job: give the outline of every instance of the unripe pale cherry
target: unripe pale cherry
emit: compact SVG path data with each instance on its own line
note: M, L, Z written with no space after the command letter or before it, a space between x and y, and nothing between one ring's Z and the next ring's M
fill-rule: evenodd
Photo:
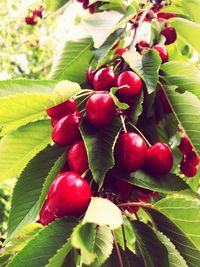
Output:
M112 87L116 86L116 75L112 69L108 67L106 67L99 69L95 74L93 80L93 86L95 91L101 91L105 90L109 91Z
M66 115L74 113L77 109L77 104L75 100L74 99L70 99L60 104L46 110L48 115L52 118L55 119L59 119L65 116Z
M164 29L159 33L164 36L165 36L166 39L165 44L167 45L171 44L175 42L177 38L176 30L172 27L168 27Z
M123 101L128 102L132 100L136 95L140 93L142 86L142 82L140 77L135 73L131 71L123 71L118 77L117 82L117 86L120 87L124 86L124 88L120 88L117 93L118 95Z
M84 212L85 212L89 204L91 197L91 192L90 188L88 184L78 173L74 172L67 172L60 174L56 177L51 186L49 190L47 201L50 209L56 217L60 218L66 216L80 216Z
M71 144L79 139L80 139L80 134L78 126L81 120L81 117L79 112L74 112L76 113L70 114L60 119L55 125L52 132L52 140L57 144L62 146Z
M39 219L42 225L44 225L44 226L49 224L51 222L55 220L55 217L52 212L49 208L48 203L49 202L45 201L39 214Z
M103 92L94 93L92 96L91 95L87 101L85 108L86 108L86 115L90 123L95 126L98 127L104 126L108 124L113 120L115 113L115 104L112 98L109 94L109 93L105 91Z
M69 168L73 171L77 172L79 174L83 174L89 167L88 162L88 158L86 149L83 141L81 140L76 142L75 142L70 148L68 152L68 160Z
M146 157L145 166L148 171L153 174L160 175L164 175L168 174L171 170L173 166L173 155L171 150L168 145L162 142L156 142L152 147L148 148Z
M115 149L115 155L116 165L120 166L120 167L129 172L134 172L138 170L142 167L144 163L146 158L147 148L146 144L143 138L139 135L135 133L131 132L127 132L120 135L117 141Z
M164 63L168 61L168 52L165 46L160 44L156 44L158 45L154 45L152 48L158 52L160 57L162 61L162 63Z

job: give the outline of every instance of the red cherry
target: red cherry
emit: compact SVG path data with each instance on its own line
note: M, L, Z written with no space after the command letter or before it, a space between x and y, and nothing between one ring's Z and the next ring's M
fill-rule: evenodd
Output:
M66 115L74 113L77 109L77 105L75 100L74 99L70 99L60 104L46 110L48 115L52 118L57 119L59 119L65 116Z
M42 18L42 14L44 10L44 7L42 6L41 5L39 9L35 9L33 12L33 15L37 16L41 18Z
M114 187L117 193L124 197L124 198L128 198L131 194L133 189L133 186L129 183L126 181L116 177L113 178Z
M145 164L146 169L153 174L160 175L165 175L169 173L173 166L173 155L171 150L166 144L161 142L157 142L151 147L147 150L147 154Z
M116 76L114 72L111 68L107 67L103 68L102 68L97 71L94 76L93 83L94 90L98 91L105 90L109 90L116 85Z
M122 56L125 52L129 51L125 48L119 48L115 51L115 55L117 55Z
M89 5L89 0L84 0L82 1L83 5L83 9L87 9Z
M162 45L156 44L158 45L154 45L152 48L158 52L160 57L162 61L162 63L164 63L168 61L168 52L164 45Z
M176 30L172 27L168 27L164 29L159 33L164 36L165 36L166 39L165 44L167 45L171 44L175 42L177 38Z
M183 160L182 161L180 165L180 170L185 176L190 177L194 177L197 173L197 166L191 166L187 161Z
M95 73L96 72L91 70L93 69L89 68L86 73L86 76L88 84L93 85L93 81Z
M37 24L36 16L34 15L33 15L29 17L28 15L25 19L26 24L31 25L32 25L32 26Z
M157 14L157 18L162 19L168 20L168 19L176 17L176 14L175 13L165 12L160 12Z
M95 4L91 4L89 7L89 12L90 14L94 14L95 12L96 4L94 3Z
M200 161L198 156L194 150L192 150L185 155L185 159L191 167L192 165L193 167L198 165Z
M53 129L52 134L52 139L56 144L61 145L69 145L76 141L80 138L80 134L78 126L80 122L81 119L80 114L79 112L75 112L74 114L70 114L64 117L57 122Z
M131 71L123 71L118 77L117 82L117 86L119 87L124 86L124 88L119 89L117 93L121 99L127 102L131 101L131 99L135 96L140 93L142 86L142 82L140 77L135 73Z
M118 165L125 170L130 172L134 172L140 169L144 163L145 161L147 149L146 144L142 137L135 133L131 132L127 132L120 135L117 141L115 149L115 154L116 164Z
M187 136L185 135L183 135L181 139L181 141L179 145L179 148L182 154L186 154L190 152L192 150L192 146Z
M172 109L164 92L163 89L159 88L157 92L157 94L161 102L163 109L164 112L167 113L171 113L172 111Z
M48 203L46 200L45 203L43 205L39 215L39 219L42 225L47 225L51 222L55 220L55 217L52 212L49 208Z
M94 94L88 99L85 107L86 109L86 113L87 117L91 124L97 127L104 126L108 124L113 120L115 113L115 104L111 96L106 92L100 92Z
M68 152L68 163L71 170L76 172L80 174L83 174L89 167L88 162L88 158L86 149L83 141L81 140L79 141L78 141L71 146Z
M150 200L151 196L149 195L145 195L140 194L136 195L136 197L139 201L144 202L148 202Z
M91 197L91 192L90 188L88 184L80 175L75 172L67 172L60 174L56 177L51 186L48 195L48 203L49 207L52 211L57 217L72 216L78 216L85 212L89 204Z

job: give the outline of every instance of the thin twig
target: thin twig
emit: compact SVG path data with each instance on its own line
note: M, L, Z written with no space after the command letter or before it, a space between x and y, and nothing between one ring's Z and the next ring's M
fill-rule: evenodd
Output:
M151 147L151 144L150 143L139 129L133 124L129 122L127 123L136 130L143 138L149 147Z
M114 245L117 255L119 267L124 267L122 259L119 248L116 238L114 230L112 230L112 234L114 239Z
M124 118L121 114L120 116L120 120L121 118L123 128L125 133L127 133L127 131Z

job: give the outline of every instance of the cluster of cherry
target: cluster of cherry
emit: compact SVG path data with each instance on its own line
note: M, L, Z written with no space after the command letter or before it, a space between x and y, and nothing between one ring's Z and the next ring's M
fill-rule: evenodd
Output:
M26 24L31 25L33 26L37 24L37 20L38 16L40 18L42 18L43 14L42 14L44 10L44 8L45 7L41 6L39 8L32 11L31 10L32 14L33 15L25 17L25 20Z

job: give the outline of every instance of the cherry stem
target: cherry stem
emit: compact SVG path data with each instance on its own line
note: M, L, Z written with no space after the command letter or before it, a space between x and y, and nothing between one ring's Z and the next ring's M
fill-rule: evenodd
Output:
M131 127L132 127L141 135L149 147L151 147L151 144L150 143L142 133L136 126L129 122L127 123L131 125Z
M81 101L78 105L77 107L79 108L90 96L89 94L88 96Z
M88 93L84 93L75 95L74 99L75 98L76 99L80 98L84 96L88 96L91 95L91 92L86 92Z
M133 37L132 41L130 45L129 51L132 51L135 47L137 42L138 30L143 22L145 18L153 6L154 5L150 5L142 14L138 22L138 26L135 28Z
M149 203L139 202L129 202L125 203L122 203L118 205L119 208L134 207L138 207L138 206L140 207L153 208L153 205Z
M126 132L127 134L127 131L124 118L121 114L120 117L125 134Z
M122 259L119 248L116 238L114 230L111 230L114 240L114 245L117 255L119 267L124 267Z

